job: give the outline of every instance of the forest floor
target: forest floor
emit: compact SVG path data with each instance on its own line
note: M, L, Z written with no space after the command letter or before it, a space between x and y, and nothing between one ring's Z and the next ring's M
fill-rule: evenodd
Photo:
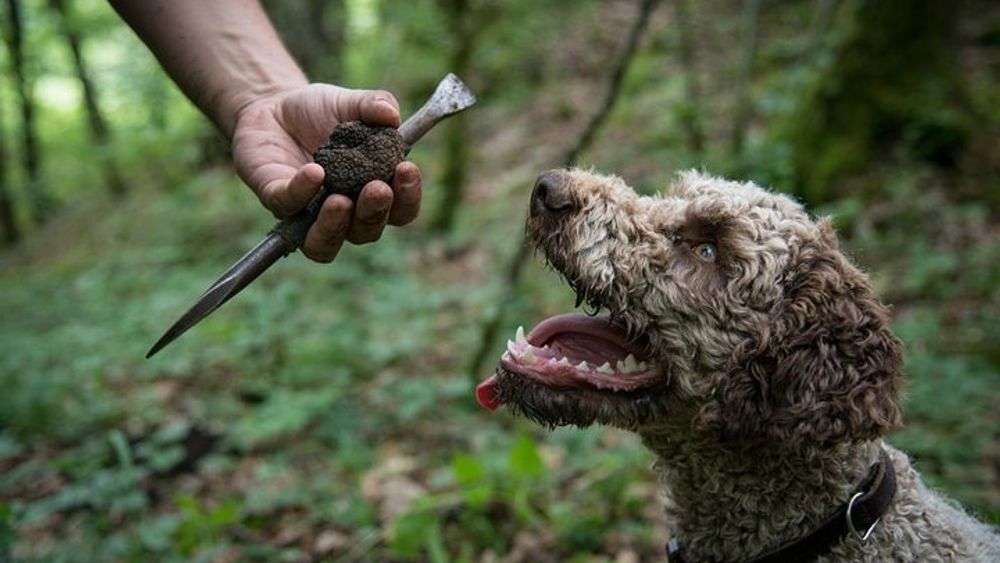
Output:
M477 234L465 227L449 242L400 231L367 248L348 248L332 267L319 267L298 257L286 260L241 296L151 361L141 359L151 342L220 270L265 232L270 222L226 169L209 170L169 193L139 192L124 205L98 200L82 204L16 253L6 256L0 273L2 421L0 436L0 503L16 538L15 555L74 560L165 558L292 560L329 555L349 559L427 558L530 560L657 557L665 533L647 454L631 435L608 429L544 431L502 412L491 415L476 408L466 367L480 318L495 305L495 275L508 255L530 183L524 181L480 205ZM995 303L976 298L976 287L951 294L962 267L996 274L995 234L975 210L929 204L910 215L936 231L915 242L910 228L880 229L878 238L853 237L850 246L896 305L896 329L908 345L907 427L891 441L913 453L927 479L996 522L1000 511L996 350ZM571 308L570 296L555 277L534 263L504 327L505 334L542 316ZM854 233L884 220L873 212L855 217ZM983 243L952 260L948 244L969 245L969 236Z

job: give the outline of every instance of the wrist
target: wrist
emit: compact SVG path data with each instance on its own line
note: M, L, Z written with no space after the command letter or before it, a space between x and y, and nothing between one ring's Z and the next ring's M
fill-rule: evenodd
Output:
M213 113L219 126L227 137L231 138L240 114L247 108L262 100L275 97L284 92L305 86L309 83L304 73L281 44L275 34L270 41L262 41L260 29L255 33L231 23L228 33L217 36L217 74L215 80L219 88Z
M220 101L217 115L219 116L218 125L227 138L231 139L239 121L246 113L254 108L271 102L286 93L307 86L308 82L303 74L300 79L254 85L232 93Z

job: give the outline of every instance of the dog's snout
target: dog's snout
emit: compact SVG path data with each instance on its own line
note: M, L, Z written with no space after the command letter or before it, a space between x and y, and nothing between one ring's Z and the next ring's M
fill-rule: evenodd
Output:
M573 209L573 202L570 191L570 187L562 171L550 170L539 175L533 190L531 200L531 212L534 217L544 214L556 215L565 213Z

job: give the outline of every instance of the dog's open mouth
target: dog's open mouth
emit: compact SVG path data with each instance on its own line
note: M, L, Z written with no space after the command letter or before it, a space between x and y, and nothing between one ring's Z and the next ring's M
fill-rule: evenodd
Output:
M526 335L520 327L514 340L509 342L499 364L507 371L553 389L580 389L611 393L636 391L656 384L660 379L658 370L648 360L643 346L629 339L623 330L606 317L594 317L582 314L565 314L545 319ZM477 386L476 393L479 404L490 410L498 408L502 402L498 391L499 381L495 374Z

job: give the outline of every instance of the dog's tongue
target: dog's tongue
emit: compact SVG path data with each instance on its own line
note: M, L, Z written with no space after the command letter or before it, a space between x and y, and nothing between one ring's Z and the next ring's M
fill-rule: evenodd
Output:
M498 384L496 375L492 375L476 387L476 394L477 402L483 407L491 411L495 411L502 403L499 397L498 388Z

